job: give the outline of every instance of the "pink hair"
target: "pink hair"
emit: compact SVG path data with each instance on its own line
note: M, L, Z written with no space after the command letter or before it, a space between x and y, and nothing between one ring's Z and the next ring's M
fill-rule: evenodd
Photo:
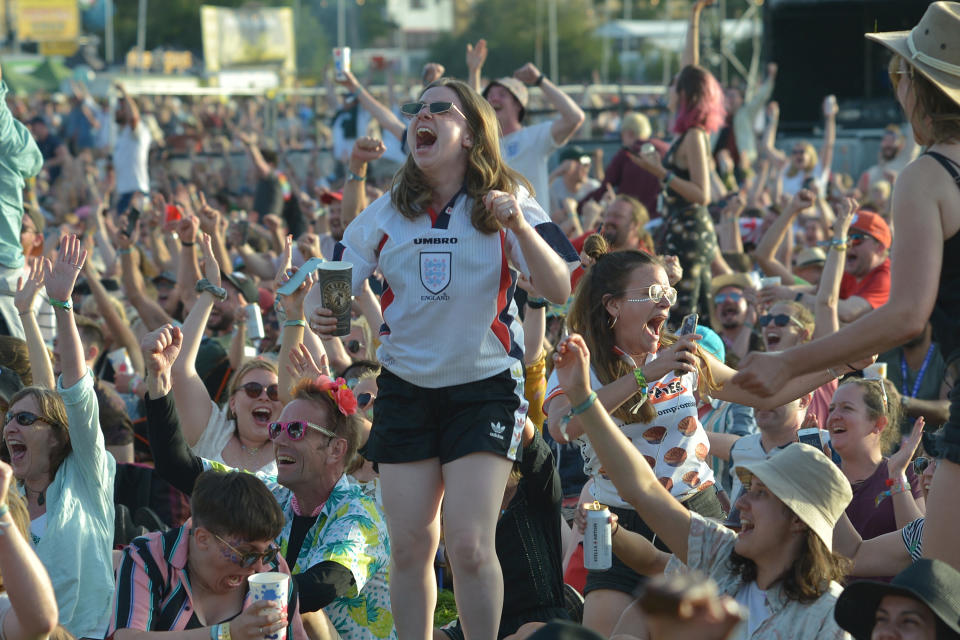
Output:
M723 95L720 85L710 72L698 66L688 65L678 75L675 81L678 101L676 117L672 128L673 132L681 134L692 127L702 127L709 133L714 133L724 124L726 117Z

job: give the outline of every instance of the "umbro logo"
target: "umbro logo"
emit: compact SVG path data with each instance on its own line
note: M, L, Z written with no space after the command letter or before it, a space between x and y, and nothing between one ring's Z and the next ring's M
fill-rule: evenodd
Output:
M491 429L490 436L503 440L504 438L502 434L505 430L505 426L498 422L490 424Z

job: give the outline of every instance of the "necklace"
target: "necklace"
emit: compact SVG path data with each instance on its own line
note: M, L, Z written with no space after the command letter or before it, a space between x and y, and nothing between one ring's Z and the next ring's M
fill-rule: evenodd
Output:
M243 443L238 436L238 441L241 448L246 454L252 456L258 453L263 446L263 445L251 448L246 447Z
M45 489L37 491L32 489L21 483L22 488L24 489L28 496L32 493L37 495L37 502L38 506L44 506L45 502Z

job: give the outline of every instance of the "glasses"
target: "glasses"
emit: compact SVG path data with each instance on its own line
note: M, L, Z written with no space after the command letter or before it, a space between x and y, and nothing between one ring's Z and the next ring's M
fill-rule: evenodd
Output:
M8 424L15 419L20 426L30 426L39 421L50 424L48 420L42 416L37 415L33 413L25 411L14 413L12 411L8 411L5 415L5 420L4 424Z
M365 392L359 394L356 396L357 402L359 407L365 407L370 404L376 398L370 393Z
M427 107L431 115L439 115L454 110L466 119L466 117L460 109L452 102L439 101L430 103L418 102L405 103L401 107L401 113L406 117L411 119L420 113L424 107Z
M243 389L249 398L254 399L259 398L265 388L266 390L268 399L272 401L277 401L279 398L279 389L278 384L263 385L257 382L247 382L239 388Z
M297 420L285 422L273 422L268 425L268 435L271 440L275 440L280 436L281 432L286 431L288 438L293 441L297 441L302 440L305 436L307 428L313 429L331 438L338 438L337 434L323 427L307 421Z
M360 341L356 340L350 340L345 345L348 352L352 354L357 354L364 346Z
M774 325L781 328L792 322L799 328L803 329L804 327L799 321L787 314L779 314L775 315L769 314L765 314L759 317L759 323L761 327L766 327L772 322Z
M729 292L725 293L719 294L714 297L714 301L716 305L722 304L728 300L735 303L739 302L744 297L742 293L736 292Z
M648 297L640 298L626 299L626 302L634 303L649 302L660 303L665 297L668 305L673 306L677 300L677 290L672 287L664 287L659 284L653 284L649 286L650 287L625 290L623 293L627 293L631 291L645 291Z
M919 456L913 460L913 468L915 475L922 475L926 469L932 465L936 466L936 459L922 456Z
M248 568L252 566L262 559L262 563L271 564L275 561L279 552L279 548L271 544L268 549L262 552L253 551L244 553L240 551L228 542L216 534L211 532L213 536L231 550L235 555L231 556L231 561L243 568Z
M863 243L865 239L873 238L868 234L857 232L848 234L848 240L851 246L858 246Z

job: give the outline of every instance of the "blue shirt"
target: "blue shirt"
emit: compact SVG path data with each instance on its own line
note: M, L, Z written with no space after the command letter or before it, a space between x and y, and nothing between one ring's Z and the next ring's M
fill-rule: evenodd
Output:
M31 134L24 124L14 118L7 105L5 100L8 89L4 82L0 82L0 266L17 269L24 265L23 249L20 240L21 221L23 214L23 191L25 184L25 179L36 176L43 167L43 159L41 153Z

